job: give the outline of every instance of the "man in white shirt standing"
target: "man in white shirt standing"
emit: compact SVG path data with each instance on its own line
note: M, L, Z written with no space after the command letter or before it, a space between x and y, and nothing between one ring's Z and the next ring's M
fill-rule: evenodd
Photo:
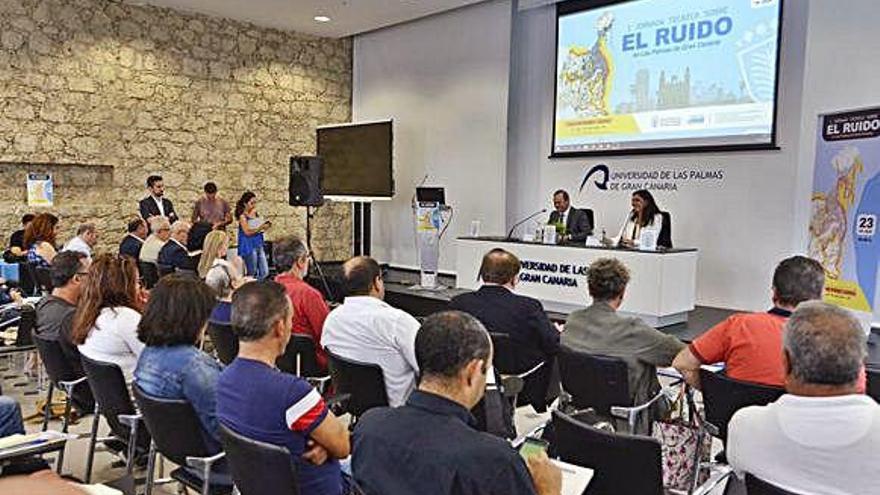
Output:
M797 493L824 494L859 494L876 493L880 483L880 406L873 399L857 392L857 380L866 355L865 335L859 323L848 311L822 302L804 302L793 312L784 330L783 361L786 374L786 394L772 404L744 408L736 413L730 422L727 450L729 463L739 474L748 473L780 488Z
M338 356L360 362L379 365L382 369L390 407L402 406L414 388L418 367L415 356L415 338L420 325L416 319L402 310L394 308L383 301L385 291L379 264L371 258L359 255L343 264L343 275L348 294L341 306L330 312L325 321L320 344Z
M85 254L90 259L92 255L92 250L97 244L99 236L95 223L84 223L78 227L76 236L69 241L62 250L75 251Z

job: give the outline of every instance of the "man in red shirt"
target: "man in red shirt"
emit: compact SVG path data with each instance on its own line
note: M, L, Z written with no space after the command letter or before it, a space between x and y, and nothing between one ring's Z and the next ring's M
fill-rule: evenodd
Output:
M724 362L726 375L737 380L782 387L785 374L782 361L782 335L783 327L791 313L801 302L821 299L825 280L824 268L817 261L803 256L794 256L780 262L774 273L772 285L773 308L765 313L739 313L731 316L702 335L681 351L673 361L673 366L680 371L688 383L699 388L699 369L701 365Z
M321 293L304 280L308 273L310 260L307 246L300 240L296 238L286 238L275 241L273 245L273 255L277 267L284 272L275 277L275 281L283 285L294 308L292 323L292 333L307 335L313 339L315 343L317 362L322 369L327 370L327 357L320 344L323 325L326 318L329 313L329 308Z

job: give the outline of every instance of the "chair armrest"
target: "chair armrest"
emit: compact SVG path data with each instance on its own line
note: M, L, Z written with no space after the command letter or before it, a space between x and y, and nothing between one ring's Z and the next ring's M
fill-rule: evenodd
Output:
M83 376L75 380L65 381L59 381L57 384L64 388L67 393L70 394L74 387L78 385L87 381L87 377Z
M612 406L610 409L611 415L623 419L628 419L635 415L652 406L656 402L666 395L666 391L662 390L654 396L654 397L644 404L629 407L621 406Z
M499 385L494 387L501 389L503 397L511 398L517 396L522 391L524 384L523 378L515 374L510 376L499 376Z
M139 413L135 414L127 415L121 414L117 416L119 421L127 426L131 427L135 425L139 421L143 418L142 414Z
M347 402L353 397L348 392L343 394L338 394L330 398L325 401L327 406L334 414L338 416L347 412Z
M304 379L314 387L321 386L323 387L327 382L331 380L331 376L327 376L323 377L307 377Z
M541 368L547 364L547 362L546 361L542 361L536 365L532 368L522 373L515 375L522 379L524 379L538 371Z
M226 453L221 451L220 453L207 457L203 457L187 456L185 460L186 460L186 464L190 467L198 469L205 469L210 470L213 464L225 457Z
M694 490L691 495L707 495L713 491L719 485L730 477L734 475L734 470L729 466L712 464L710 471L710 476L708 480Z

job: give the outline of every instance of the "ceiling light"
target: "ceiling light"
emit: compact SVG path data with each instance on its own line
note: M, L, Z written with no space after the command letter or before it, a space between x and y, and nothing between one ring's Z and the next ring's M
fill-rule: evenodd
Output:
M314 16L314 20L317 22L323 23L330 22L331 18L327 16L322 15Z

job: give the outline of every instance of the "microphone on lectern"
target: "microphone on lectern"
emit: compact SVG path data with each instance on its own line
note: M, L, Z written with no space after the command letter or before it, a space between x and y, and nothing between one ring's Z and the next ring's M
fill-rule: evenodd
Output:
M525 218L514 224L506 236L506 240L511 240L514 232L516 228L535 217L536 216L548 211L547 207L533 213Z

